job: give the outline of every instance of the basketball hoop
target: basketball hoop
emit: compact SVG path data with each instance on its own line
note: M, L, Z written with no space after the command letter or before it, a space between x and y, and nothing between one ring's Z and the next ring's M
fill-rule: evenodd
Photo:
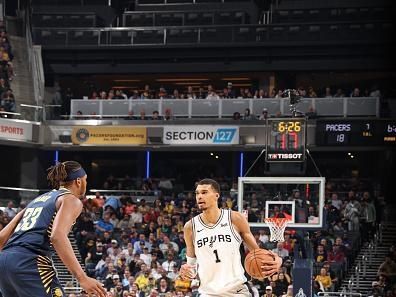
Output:
M289 222L289 218L265 218L265 222L266 222L270 230L271 235L270 237L270 241L273 242L283 242L284 240L284 232L288 222Z

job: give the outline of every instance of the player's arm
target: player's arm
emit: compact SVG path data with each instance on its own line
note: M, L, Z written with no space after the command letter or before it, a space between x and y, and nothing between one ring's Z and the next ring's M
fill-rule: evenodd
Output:
M231 211L231 221L234 226L236 230L240 234L242 239L246 245L250 252L255 249L260 249L250 229L250 227L244 215L235 211ZM268 262L262 263L263 265L262 267L264 275L269 276L279 271L282 264L282 259L277 255L271 251L266 251L273 256L274 260Z
M1 251L11 236L13 234L16 227L19 223L22 218L25 211L25 209L24 209L18 213L0 232L0 249Z
M184 279L192 279L194 278L196 273L192 270L196 270L196 258L194 246L193 241L193 233L191 220L185 224L184 229L184 237L186 245L186 251L187 263L181 266L180 272L180 276Z
M72 195L65 195L60 198L60 205L54 221L50 239L61 260L72 274L77 278L83 288L89 293L94 293L101 297L105 297L105 292L100 283L93 279L90 279L85 273L79 263L75 255L70 242L68 236L73 224L81 212L83 205L81 201Z

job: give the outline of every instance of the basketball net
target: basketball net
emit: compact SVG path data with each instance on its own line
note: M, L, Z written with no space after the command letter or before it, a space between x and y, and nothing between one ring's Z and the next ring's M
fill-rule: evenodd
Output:
M284 240L284 232L286 227L289 220L288 218L265 218L265 222L266 222L270 230L270 235L271 233L270 240L272 242L283 242Z

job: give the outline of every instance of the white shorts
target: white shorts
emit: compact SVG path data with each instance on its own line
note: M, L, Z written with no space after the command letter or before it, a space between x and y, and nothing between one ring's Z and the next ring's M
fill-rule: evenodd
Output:
M246 284L242 284L242 285L236 288L229 292L224 292L220 294L213 294L201 293L197 296L200 297L253 297L247 285Z

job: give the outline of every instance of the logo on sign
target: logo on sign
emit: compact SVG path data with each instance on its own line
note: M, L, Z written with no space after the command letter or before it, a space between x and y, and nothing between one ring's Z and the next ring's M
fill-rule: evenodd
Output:
M87 129L83 128L79 129L76 133L76 138L81 142L86 142L88 140L89 136L89 131Z
M228 143L232 142L236 132L236 129L234 128L218 128L216 132L213 141L213 143Z

